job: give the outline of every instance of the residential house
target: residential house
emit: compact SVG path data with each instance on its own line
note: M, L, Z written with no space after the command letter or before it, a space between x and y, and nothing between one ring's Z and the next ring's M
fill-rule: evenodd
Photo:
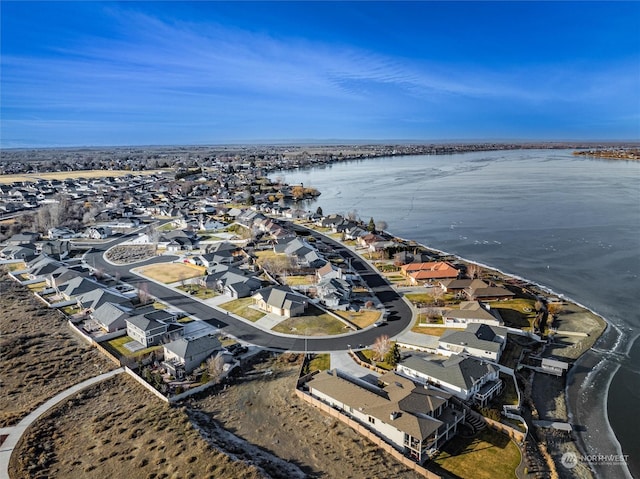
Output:
M479 323L494 326L502 326L503 322L499 312L488 305L478 301L462 301L457 309L448 309L443 312L444 327L455 328L465 328L470 324Z
M448 358L440 359L427 359L414 355L403 360L396 368L397 372L413 380L434 385L451 393L460 399L477 403L483 406L500 392L502 387L502 382L499 376L499 368L487 361L467 356L454 355Z
M34 243L40 238L40 234L36 232L26 232L26 231L14 235L4 242L8 245L20 245L25 244Z
M117 291L99 287L90 291L77 295L77 303L80 308L85 310L94 311L102 305L106 303L122 304L126 304L132 308L132 305L129 298L128 298Z
M103 239L107 238L112 235L112 231L111 227L107 226L94 226L90 227L85 231L84 236L91 239Z
M97 307L94 311L90 313L90 317L106 332L109 333L125 329L127 328L126 319L130 317L130 312L134 309L126 303L120 303L122 304L106 302Z
M432 261L432 257L428 253L417 251L418 252L402 251L394 254L394 265L399 266L410 263L419 263Z
M256 291L262 287L262 281L254 276L249 274L244 270L226 265L214 265L210 270L210 274L202 280L203 286L235 298L249 297Z
M37 256L36 247L33 243L26 243L25 244L9 245L4 248L0 251L0 258L4 259L13 260L23 260L27 261Z
M412 283L417 284L421 282L427 282L433 280L449 278L457 278L459 271L452 265L446 262L427 262L425 263L411 263L401 266L401 273L410 279Z
M183 335L183 326L173 322L175 316L163 310L153 310L148 312L137 314L126 319L127 331L127 335L144 346L148 347L160 344L167 339L174 339Z
M324 264L324 260L320 255L316 249L304 240L300 238L295 237L278 241L274 246L274 251L277 253L284 253L291 257L295 258L298 267L317 267Z
M350 302L352 291L351 285L345 280L333 277L335 278L324 278L318 283L316 289L318 298L328 308L336 310L346 310L350 308Z
M208 335L197 338L188 338L182 337L163 345L164 353L164 360L163 364L167 369L169 373L175 377L181 377L181 370L185 374L189 374L217 351L221 351L222 346L219 340L215 336Z
M464 289L464 294L471 300L479 300L484 301L512 299L515 295L514 293L503 287L487 285L485 282L483 286L478 283L473 284Z
M263 311L287 318L302 315L308 306L308 301L306 297L295 292L288 287L284 286L274 286L259 290L252 296L257 307Z
M438 283L441 288L444 292L453 293L458 293L463 292L466 288L473 287L475 288L480 287L485 287L488 285L483 281L479 279L472 279L465 278L461 279L447 279L439 281Z
M80 296L98 289L102 289L102 286L95 280L82 276L76 276L62 283L57 283L57 288L60 294L67 300L75 299Z
M71 247L69 241L53 240L42 243L41 248L42 254L49 256L54 256L61 259L65 258L69 254Z
M326 262L324 265L316 270L316 277L319 282L326 279L336 278L339 279L345 279L344 271L340 268L336 266L329 262Z
M374 234L374 233L369 232L365 235L357 237L357 243L360 247L367 248L374 243L383 242L387 240L387 238L381 235Z
M68 228L58 227L53 227L48 230L48 238L51 240L70 239L76 237L76 232Z
M466 418L465 410L452 401L452 395L446 392L418 384L394 372L387 373L379 379L384 387L376 387L353 378L339 371L322 371L306 383L310 395L332 407L369 430L399 451L410 457L418 463L422 463L434 454L445 443L456 434L458 426Z
M467 325L466 330L462 331L447 331L440 337L439 344L438 353L446 356L450 356L454 354L467 354L479 358L485 358L493 361L498 362L506 344L506 329L501 327L475 323Z
M344 217L338 214L331 214L325 217L324 217L316 223L316 225L325 228L332 228L336 225L340 224L344 221Z

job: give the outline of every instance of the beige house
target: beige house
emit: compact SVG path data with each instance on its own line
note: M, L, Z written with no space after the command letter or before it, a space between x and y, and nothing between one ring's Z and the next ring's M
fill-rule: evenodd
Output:
M306 384L312 396L333 407L348 417L360 423L388 443L417 462L422 463L431 456L448 440L456 434L458 425L465 420L465 410L453 401L450 393L420 385L394 372L387 373L379 379L384 387L367 385L335 370L321 372L315 376Z
M303 315L308 305L308 301L306 297L297 293L285 286L276 286L262 289L252 296L255 302L256 307L263 311L287 318Z

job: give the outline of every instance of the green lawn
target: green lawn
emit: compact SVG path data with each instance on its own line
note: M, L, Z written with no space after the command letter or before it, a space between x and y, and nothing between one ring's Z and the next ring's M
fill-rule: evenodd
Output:
M108 344L112 346L120 355L128 357L137 357L142 356L149 353L162 348L162 346L154 346L132 353L123 346L130 342L135 341L127 335L108 341Z
M433 300L433 296L429 294L425 293L408 293L404 295L407 300L414 304L421 303L431 303Z
M374 358L376 353L373 350L367 349L356 352L363 360L363 358L371 364L373 364L378 367L387 370L391 370L395 369L393 365L383 361L375 361Z
M330 354L326 353L316 354L313 358L308 365L308 372L328 370L330 367Z
M500 373L500 378L503 382L503 389L500 395L496 400L502 405L518 405L518 396L514 380L511 376L506 374Z
M311 305L303 316L294 317L286 319L275 326L272 330L277 332L307 336L320 336L340 334L351 331L346 325L331 315Z
M515 477L515 470L519 464L521 458L519 448L505 435L486 427L475 438L464 438L457 436L447 443L443 449L433 461L437 465L460 479L510 479Z
M221 304L219 307L253 322L254 322L263 317L266 313L258 310L251 307L254 303L253 299L249 297L250 298L242 298Z
M535 316L535 312L534 307L535 301L531 299L517 298L508 300L489 302L490 307L498 311L502 317L505 323L505 326L508 326L523 329L531 329Z

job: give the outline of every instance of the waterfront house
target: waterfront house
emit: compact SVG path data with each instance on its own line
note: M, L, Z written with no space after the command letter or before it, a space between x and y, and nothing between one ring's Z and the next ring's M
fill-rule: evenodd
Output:
M504 287L494 286L481 282L482 284L475 282L464 289L464 294L471 300L479 300L484 301L509 299L515 296L515 294Z
M476 323L467 325L466 330L462 331L447 331L440 338L439 343L438 354L449 356L456 354L467 354L479 358L485 358L498 362L506 344L506 338L507 334L505 328Z
M499 368L487 361L466 356L454 355L448 358L436 359L429 359L418 356L410 356L397 365L397 372L413 380L427 384L431 384L453 394L461 400L473 402L484 406L502 390L502 382L499 376Z
M493 326L501 326L503 322L499 312L488 305L478 301L464 301L460 303L458 308L454 308L448 309L443 312L443 318L444 326L450 328L465 328L470 324L478 323Z
M409 263L401 266L400 271L404 276L409 278L413 284L417 284L421 282L425 282L433 280L450 278L457 278L459 273L457 269L447 262L428 262L424 263Z
M372 432L399 451L414 459L417 463L422 463L430 457L457 432L458 425L465 420L465 410L453 402L451 393L418 384L394 372L387 373L379 379L383 387L377 387L351 377L337 370L320 372L306 383L310 395L339 411L343 415L355 421Z

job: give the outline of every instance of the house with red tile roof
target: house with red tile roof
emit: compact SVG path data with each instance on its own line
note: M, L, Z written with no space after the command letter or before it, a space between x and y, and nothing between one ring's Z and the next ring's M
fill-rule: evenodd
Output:
M459 274L459 270L447 262L427 262L423 263L411 263L401 266L401 273L410 279L412 283L417 284L419 283L437 279L453 279L457 278Z

